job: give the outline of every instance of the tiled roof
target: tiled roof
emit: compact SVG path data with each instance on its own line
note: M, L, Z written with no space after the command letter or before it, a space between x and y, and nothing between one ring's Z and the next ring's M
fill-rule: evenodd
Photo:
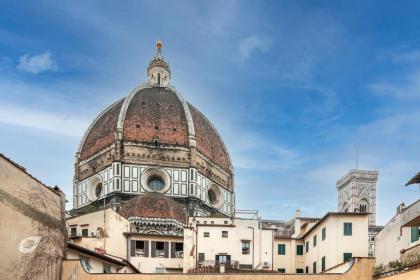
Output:
M144 194L138 195L128 201L123 206L120 211L120 215L126 218L134 217L155 218L162 218L175 219L182 223L186 223L186 210L183 205L177 202L172 198L163 194L155 192L150 192Z

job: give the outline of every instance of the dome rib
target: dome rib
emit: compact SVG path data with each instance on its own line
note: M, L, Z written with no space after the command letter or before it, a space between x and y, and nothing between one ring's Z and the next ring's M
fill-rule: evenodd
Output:
M197 109L192 105L189 102L188 105L191 109L193 121L196 133L197 149L201 152L216 164L221 165L222 169L227 172L232 173L233 169L230 156L222 139L210 121Z
M79 146L78 153L81 161L91 156L110 145L115 141L116 124L117 120L116 118L117 112L119 112L125 98L122 98L109 106L98 115L90 125L86 131Z

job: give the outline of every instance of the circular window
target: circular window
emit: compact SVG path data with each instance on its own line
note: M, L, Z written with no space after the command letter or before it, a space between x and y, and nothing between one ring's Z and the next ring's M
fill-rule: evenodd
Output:
M208 198L209 203L214 207L218 209L219 209L222 207L222 203L221 194L219 189L215 184L211 184L207 192Z
M99 197L101 195L102 191L102 183L98 183L95 188L95 193L96 197Z
M87 190L87 197L89 201L94 201L98 199L101 195L103 192L102 178L98 175L94 175L89 181L90 181Z
M150 189L154 191L161 191L164 187L164 182L161 177L154 175L155 176L150 176L150 177L147 184Z
M164 193L168 191L170 187L170 177L168 173L163 169L153 167L147 169L142 173L141 178L141 183L144 188L146 191L153 192L159 192Z
M213 204L217 203L218 200L217 199L215 192L213 190L209 190L208 193L210 203Z

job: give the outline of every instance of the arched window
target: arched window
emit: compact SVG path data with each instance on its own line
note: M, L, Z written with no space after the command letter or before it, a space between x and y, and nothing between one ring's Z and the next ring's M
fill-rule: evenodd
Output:
M161 77L159 72L158 75L158 79L157 84L160 85L160 83Z
M362 213L366 213L367 211L367 203L366 201L362 201L359 206L359 212Z

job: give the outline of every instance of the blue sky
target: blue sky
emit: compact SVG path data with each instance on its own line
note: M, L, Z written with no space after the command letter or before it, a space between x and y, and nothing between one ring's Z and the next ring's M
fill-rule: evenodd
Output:
M404 183L420 169L420 8L420 2L370 1L91 1L1 1L0 9L0 151L27 168L33 174L49 185L59 185L71 196L74 155L84 130L99 112L118 98L125 96L137 85L145 80L147 63L154 54L155 41L160 38L164 44L164 55L171 65L173 75L172 84L178 88L186 99L202 111L219 130L230 152L234 164L238 209L259 209L264 218L289 219L298 207L305 216L320 216L337 208L336 180L355 166L356 150L359 150L359 168L379 170L377 221L382 224L392 217L398 204L403 201L411 202L419 198L418 187L403 188Z

